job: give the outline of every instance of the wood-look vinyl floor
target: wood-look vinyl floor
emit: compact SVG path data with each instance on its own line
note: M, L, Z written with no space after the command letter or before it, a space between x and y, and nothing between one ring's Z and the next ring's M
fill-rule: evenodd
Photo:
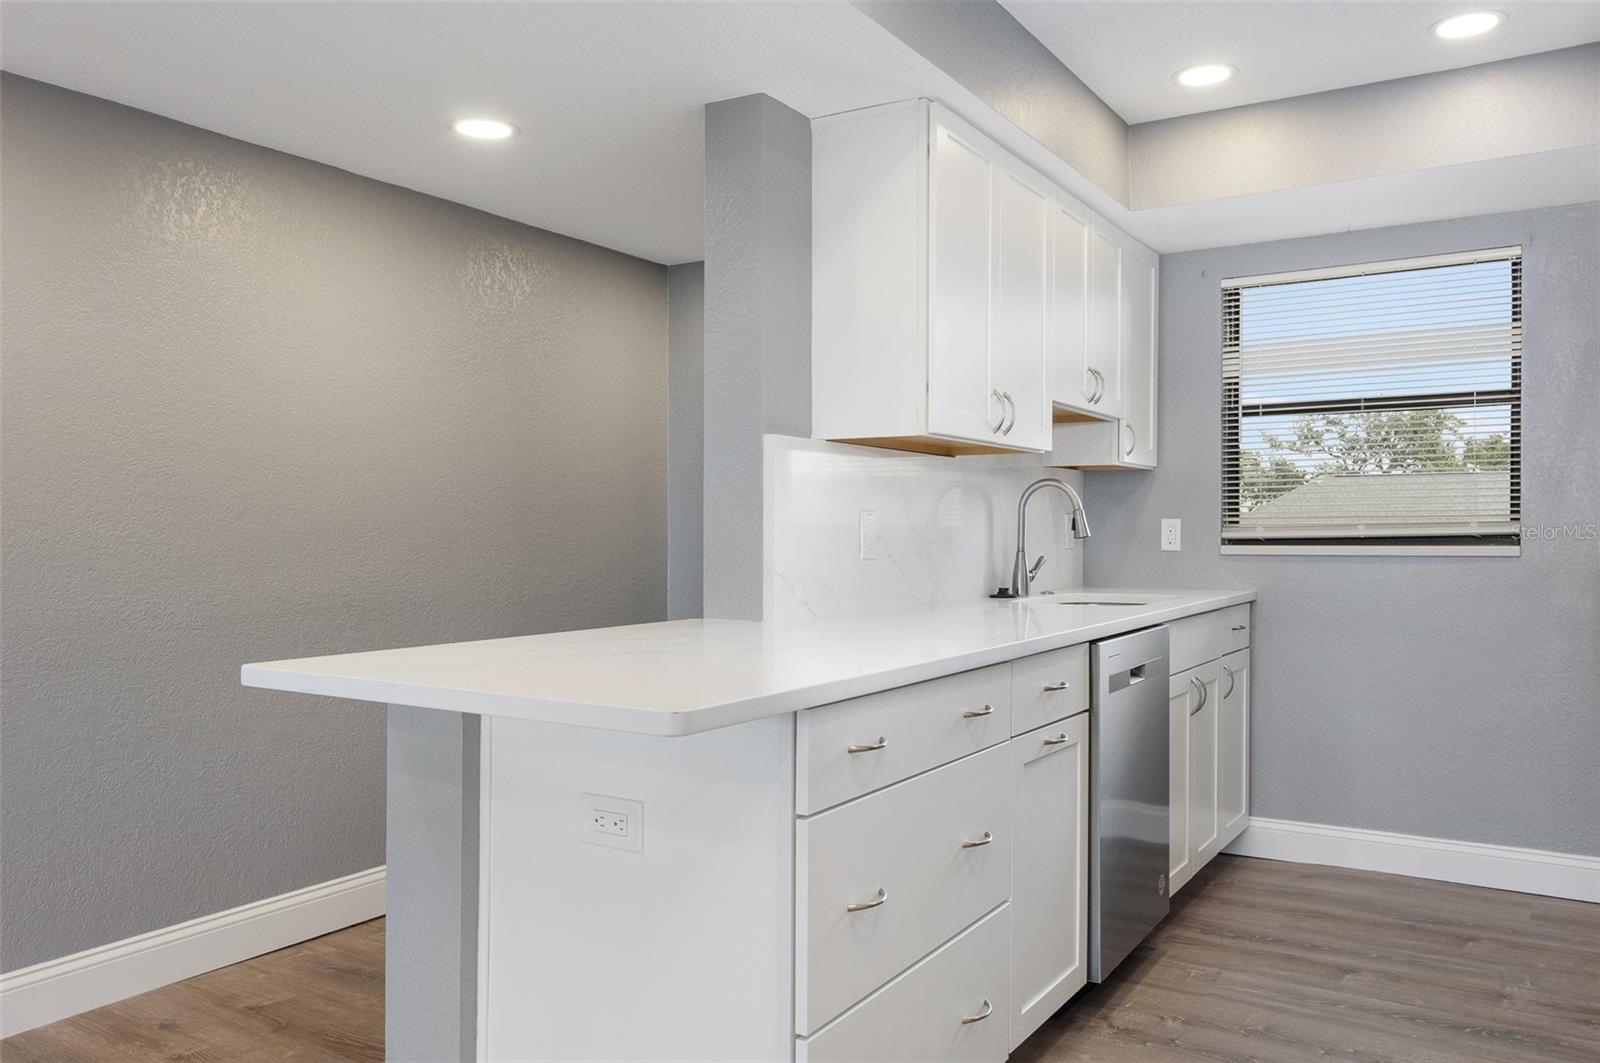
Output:
M223 968L0 1041L2 1063L63 1063L69 1061L220 1063L256 1063L260 1061L382 1061L384 1056L384 921L379 919Z
M1220 856L1175 898L1173 914L1105 985L1089 987L1014 1053L1013 1063L1191 1063L1242 1060L1283 1063L1338 1057L1358 1063L1456 1063L1460 1061L1600 1061L1600 906L1372 873ZM0 1060L11 1063L75 1060L139 1061L380 1060L383 1036L383 923L380 919L1 1041Z

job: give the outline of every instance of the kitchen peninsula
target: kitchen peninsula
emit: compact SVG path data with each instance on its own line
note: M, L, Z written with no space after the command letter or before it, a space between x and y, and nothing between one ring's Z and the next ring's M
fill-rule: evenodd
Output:
M1173 700L1173 889L1244 827L1247 816L1248 672L1236 659L1224 698L1218 663L1249 651L1252 591L1077 591L1012 601L981 601L791 624L690 620L244 665L245 685L483 716L479 832L477 1056L484 1059L1001 1059L1086 982L1090 643L1129 631L1170 624ZM1205 808L1190 810L1190 751L1204 751Z

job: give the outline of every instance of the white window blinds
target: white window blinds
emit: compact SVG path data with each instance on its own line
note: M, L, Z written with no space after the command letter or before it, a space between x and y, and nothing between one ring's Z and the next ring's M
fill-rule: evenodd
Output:
M1430 542L1514 544L1520 521L1521 248L1506 249L1231 280L1223 283L1223 536L1225 543L1413 545Z

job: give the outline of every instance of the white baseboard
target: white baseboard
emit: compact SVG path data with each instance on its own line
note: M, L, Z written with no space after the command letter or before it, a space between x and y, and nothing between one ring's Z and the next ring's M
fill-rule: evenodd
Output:
M0 1037L14 1034L383 915L385 910L385 867L379 867L0 975Z
M1257 817L1253 817L1244 833L1223 851L1240 855L1366 870L1600 903L1600 857L1595 857Z

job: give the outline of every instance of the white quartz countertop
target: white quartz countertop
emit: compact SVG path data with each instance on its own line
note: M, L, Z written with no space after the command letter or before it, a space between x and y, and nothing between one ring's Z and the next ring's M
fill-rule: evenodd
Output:
M242 667L242 682L248 686L478 714L504 716L660 736L686 735L825 704L1116 634L1255 600L1254 591L1138 591L1125 594L1153 600L1146 605L1077 605L1046 596L1007 602L990 600L781 625L754 621L684 620L248 664ZM1113 598L1117 591L1095 590L1091 593Z

